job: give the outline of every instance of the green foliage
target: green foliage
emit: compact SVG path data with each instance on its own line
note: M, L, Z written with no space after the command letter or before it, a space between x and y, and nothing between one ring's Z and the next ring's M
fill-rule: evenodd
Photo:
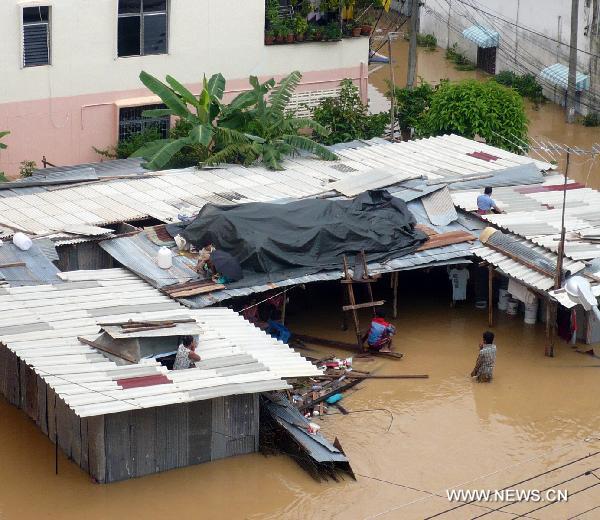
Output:
M325 160L335 160L338 156L305 134L308 130L318 135L328 135L328 130L317 122L309 118L298 118L288 113L287 107L292 96L302 77L299 71L294 71L277 84L271 79L261 84L255 76L249 78L253 89L237 96L226 109L220 122L223 127L243 132L248 141L237 146L227 146L207 159L206 164L216 164L221 162L234 161L250 164L260 160L268 169L279 170L283 169L282 162L286 155L294 155L302 151L312 153Z
M35 161L25 160L20 163L19 173L20 171L20 177L23 178L31 177L33 173L37 168L37 164Z
M10 131L0 131L0 139L1 139L10 134ZM0 171L0 182L6 182L7 180L4 174L4 172ZM7 148L7 144L0 142L0 150L5 149Z
M155 140L147 143L133 154L148 160L145 166L151 169L160 169L169 166L187 165L191 160L196 164L215 164L228 161L250 164L260 159L268 168L279 170L285 156L304 151L311 152L326 160L336 159L335 154L300 132L309 129L320 134L326 134L327 130L311 119L296 118L286 112L289 101L301 78L300 72L294 72L277 84L271 79L261 84L255 76L250 78L251 90L241 93L228 106L221 103L225 87L225 80L221 74L214 75L208 80L204 79L203 88L199 96L195 96L171 76L165 77L168 85L143 71L139 77L149 89L160 97L167 109L145 111L143 115L153 117L168 115L179 118L177 124L172 130L168 139Z
M324 99L313 111L313 118L321 125L330 130L329 135L319 137L320 142L328 145L340 142L350 141L356 139L369 139L382 136L389 121L389 113L369 115L367 106L362 103L359 94L359 90L350 79L344 79L341 83L341 90L339 96Z
M420 85L412 89L396 87L394 91L395 99L395 111L400 130L406 130L414 128L418 134L423 126L423 122L426 112L429 108L435 91L432 86L421 79ZM388 97L392 96L391 85L388 81L388 87L390 90L387 94Z
M419 131L422 135L441 135L449 133L455 133L470 138L478 135L486 139L487 143L518 153L524 153L518 143L527 140L527 120L522 97L515 91L507 88L494 81L480 82L472 79L457 83L443 82L433 96L429 107L422 121Z
M420 34L420 32L417 36L417 44L418 46L427 48L427 50L433 51L437 49L437 39L435 35L431 34Z
M589 127L596 127L600 126L600 113L596 112L590 112L583 118L582 123L584 126Z
M474 70L476 67L463 53L459 51L456 43L451 46L452 47L447 48L445 56L447 60L454 62L456 70L465 71Z
M542 91L542 87L533 74L526 74L520 75L510 71L506 70L501 72L491 79L505 86L513 88L522 96L527 98L537 104L543 102L544 98Z
M295 27L295 33L301 35L305 33L308 28L308 23L305 17L297 16L296 16L294 21Z
M129 157L142 147L161 138L161 134L157 127L151 126L139 133L133 134L126 138L120 141L115 145L104 149L100 149L93 147L94 151L104 158L111 159L123 159Z

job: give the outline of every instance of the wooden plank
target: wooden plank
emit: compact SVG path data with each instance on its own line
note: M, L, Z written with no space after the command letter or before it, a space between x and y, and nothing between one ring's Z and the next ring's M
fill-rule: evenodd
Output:
M10 262L12 263L8 263L0 264L0 269L4 268L19 267L25 267L27 263L23 262Z
M111 350L106 348L95 341L89 340L85 338L78 336L78 340L82 343L86 345L90 346L98 350L132 363L138 363L138 360L130 356L123 353L115 352Z
M225 289L225 285L221 284L214 284L201 287L172 291L167 294L174 298L185 297L208 293L213 291Z
M121 412L112 414L105 415L105 443L106 465L106 482L113 482L128 479L135 476L132 466L132 461L130 445L130 421L129 412Z
M47 416L48 420L47 422L48 436L53 443L55 442L56 430L56 403L57 399L54 390L49 386L47 386L46 398Z
M212 412L212 426L213 432L211 450L211 460L217 460L225 457L226 455L227 442L226 437L226 423L225 400L222 396L221 397L213 399Z
M384 305L385 301L381 300L379 301L367 302L358 304L348 305L344 306L343 309L344 311L355 310L366 308L370 308L379 306Z
M105 443L105 425L104 416L87 417L88 456L89 466L89 473L97 482L102 483L106 482L106 466Z
M132 470L136 477L152 474L156 472L156 451L157 447L156 438L157 431L156 426L157 417L155 408L132 410L129 415L131 420L130 432L131 438L131 454L134 466Z
M213 400L203 400L189 403L188 424L188 443L189 447L188 456L188 464L192 465L210 461L211 460L212 428L212 410Z
M81 418L80 421L81 448L81 456L80 467L87 473L89 473L89 456L88 433L88 418Z
M310 343L339 349L349 351L356 353L361 353L365 352L354 344L306 335L298 334L294 334L293 337L307 343ZM397 360L403 357L403 353L393 352L388 352L368 351L369 355L380 357L384 357Z
M319 403L324 401L330 397L338 393L341 393L355 386L360 383L362 379L357 378L335 389L331 390L325 394L310 401L305 403L301 406L299 408L300 411L304 411L309 408Z
M68 409L69 423L71 430L71 456L74 462L81 467L81 456L82 452L81 433L81 419L70 409Z
M37 376L37 393L38 413L36 422L44 434L48 436L48 425L47 402L47 385L40 376Z
M395 374L388 375L354 374L352 371L346 374L346 378L353 379L428 379L430 375L426 374L405 374L401 375L399 374L393 375Z
M72 418L68 407L61 398L56 398L56 404L55 415L58 443L60 447L68 458L72 458L73 431L72 424Z

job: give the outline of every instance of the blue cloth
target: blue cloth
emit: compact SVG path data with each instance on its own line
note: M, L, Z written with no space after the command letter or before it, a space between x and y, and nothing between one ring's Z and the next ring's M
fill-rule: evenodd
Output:
M395 333L395 327L388 323L383 320L377 318L372 321L367 341L369 345L375 345L381 340L390 335Z
M479 210L485 211L489 211L496 206L496 205L495 201L488 195L486 194L482 194L477 197L477 206Z

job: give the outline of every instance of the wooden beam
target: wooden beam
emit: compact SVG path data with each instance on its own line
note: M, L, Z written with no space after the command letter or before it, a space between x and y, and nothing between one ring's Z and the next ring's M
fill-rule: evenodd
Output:
M116 353L110 350L105 348L101 345L94 341L88 340L82 337L76 338L82 343L92 347L98 350L132 363L138 363L138 360L125 355Z
M393 292L393 318L397 318L398 312L397 313L398 295L398 291L399 273L397 272L393 272L392 274Z
M488 326L491 327L493 326L493 278L494 274L493 267L494 266L488 265Z
M356 354L365 352L363 350L355 345L350 343L307 335L299 334L294 334L293 337L307 343L340 349L356 353ZM390 352L368 351L368 354L379 357L384 357L397 360L402 358L404 354L397 352Z
M10 262L12 263L8 263L0 264L0 268L23 267L25 267L27 263L23 262Z
M363 308L370 308L380 306L384 304L385 303L384 299L379 301L368 302L357 304L344 306L343 309L345 311L362 309Z
M371 375L355 374L352 372L347 373L347 378L354 379L416 379L425 379L429 378L429 374L418 374L396 375Z

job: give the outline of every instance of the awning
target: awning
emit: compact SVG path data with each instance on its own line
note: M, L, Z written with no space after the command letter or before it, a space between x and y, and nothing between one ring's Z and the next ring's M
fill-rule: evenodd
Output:
M559 63L555 64L545 68L539 74L540 78L550 83L566 90L568 86L568 78L569 72L568 67ZM576 90L581 91L589 89L589 76L577 71L576 74Z
M475 43L478 47L485 48L497 47L499 44L499 33L483 26L475 25L468 28L463 31L463 37Z

